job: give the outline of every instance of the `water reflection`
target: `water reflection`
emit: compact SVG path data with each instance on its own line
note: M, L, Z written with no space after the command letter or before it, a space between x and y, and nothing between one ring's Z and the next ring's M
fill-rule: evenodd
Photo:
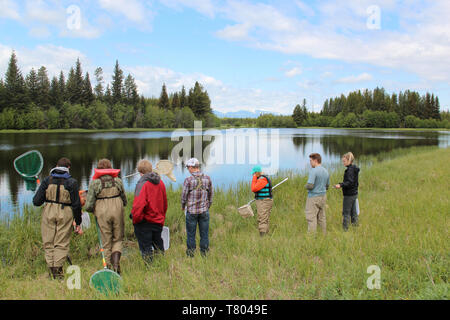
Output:
M72 163L71 175L78 180L82 188L87 188L94 167L99 159L106 158L111 160L114 167L122 169L122 176L135 172L137 162L144 157L155 163L161 159L170 159L172 150L179 142L171 140L171 132L159 132L63 133L28 134L0 134L0 215L11 215L17 208L21 208L24 204L31 203L33 192L27 191L25 183L13 169L13 160L21 154L32 149L40 150L44 158L44 166L40 178L45 177L54 166L58 159L63 156L68 157ZM275 142L279 152L279 169L307 170L309 164L308 155L314 151L322 154L325 166L332 168L340 165L340 155L351 150L357 157L363 155L374 155L381 152L388 152L394 149L428 145L433 146L448 147L450 136L448 132L380 131L330 129L280 129ZM201 144L201 151L207 159L202 159L208 163L208 157L214 158L214 154L210 155L208 150L221 150L227 156L227 145L233 142L233 161L226 161L222 164L209 163L203 168L212 178L214 184L225 188L237 181L250 179L249 173L252 166L251 142L225 136L226 131L217 131L222 139L216 137L210 142L204 140ZM166 184L176 186L181 184L188 173L183 166L179 165L173 170L178 182L174 183L167 178L163 178ZM125 188L129 191L133 190L139 176L124 180ZM189 156L194 154L194 137L191 137L191 148Z

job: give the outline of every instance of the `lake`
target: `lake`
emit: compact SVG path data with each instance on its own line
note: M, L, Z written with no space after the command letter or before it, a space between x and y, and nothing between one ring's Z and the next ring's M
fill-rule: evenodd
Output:
M154 165L161 159L170 159L175 163L174 174L178 182L173 182L164 176L163 180L167 186L179 187L189 173L180 161L195 156L203 161L202 170L209 175L216 186L226 188L238 181L249 181L251 169L256 163L262 164L271 175L281 170L293 170L306 173L309 166L309 154L316 151L322 155L324 166L332 170L343 170L340 161L341 155L351 150L357 159L361 156L372 155L397 149L418 146L431 146L448 147L450 140L450 131L358 130L334 129L309 129L238 129L203 131L186 130L176 131L115 132L59 133L0 133L0 217L11 216L26 204L31 204L34 192L27 189L24 181L15 171L13 162L16 157L30 150L39 150L43 156L44 164L40 178L47 176L60 157L67 157L72 161L71 175L78 180L81 188L87 189L98 159L109 158L115 168L120 168L123 176L134 173L138 161L143 158L150 160ZM127 191L133 191L139 176L124 179L124 185Z

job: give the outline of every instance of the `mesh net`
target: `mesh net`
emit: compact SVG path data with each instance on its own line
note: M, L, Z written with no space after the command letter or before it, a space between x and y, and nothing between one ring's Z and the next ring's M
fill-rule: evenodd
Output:
M38 151L34 150L23 154L18 157L14 160L14 166L17 172L23 177L27 178L36 177L41 172L43 165L43 159L41 153Z
M251 205L247 205L249 204L243 206L239 208L238 207L238 211L241 216L245 218L251 217L255 216L254 215Z
M108 269L104 269L98 271L91 276L90 281L90 286L95 289L104 294L115 294L119 293L121 285L121 279L120 275L113 271Z

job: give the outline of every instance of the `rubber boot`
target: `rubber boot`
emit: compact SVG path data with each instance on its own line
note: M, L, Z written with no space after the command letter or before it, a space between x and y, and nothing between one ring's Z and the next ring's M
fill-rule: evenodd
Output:
M111 259L113 270L120 275L120 262L121 252L116 251L111 254Z
M55 279L59 280L63 280L64 278L64 274L63 267L54 267L55 273Z
M51 275L54 280L60 280L64 279L63 267L50 267L50 269Z
M54 269L56 268L52 267L49 267L49 274L51 279L55 279L55 271Z

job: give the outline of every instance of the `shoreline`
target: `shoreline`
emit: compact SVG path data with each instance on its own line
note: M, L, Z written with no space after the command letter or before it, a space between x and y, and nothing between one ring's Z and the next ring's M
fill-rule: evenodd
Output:
M72 129L34 129L18 130L14 129L0 130L0 134L25 133L97 133L120 132L156 132L160 131L169 132L181 129L191 131L196 128L130 128L108 129L82 129L74 128ZM202 131L211 130L243 129L323 129L346 130L380 131L414 131L419 132L424 131L435 132L450 132L450 129L444 128L351 128L329 127L308 127L286 128L278 128L274 127L270 128L254 127L234 127L222 126L224 127L208 128L202 128Z

